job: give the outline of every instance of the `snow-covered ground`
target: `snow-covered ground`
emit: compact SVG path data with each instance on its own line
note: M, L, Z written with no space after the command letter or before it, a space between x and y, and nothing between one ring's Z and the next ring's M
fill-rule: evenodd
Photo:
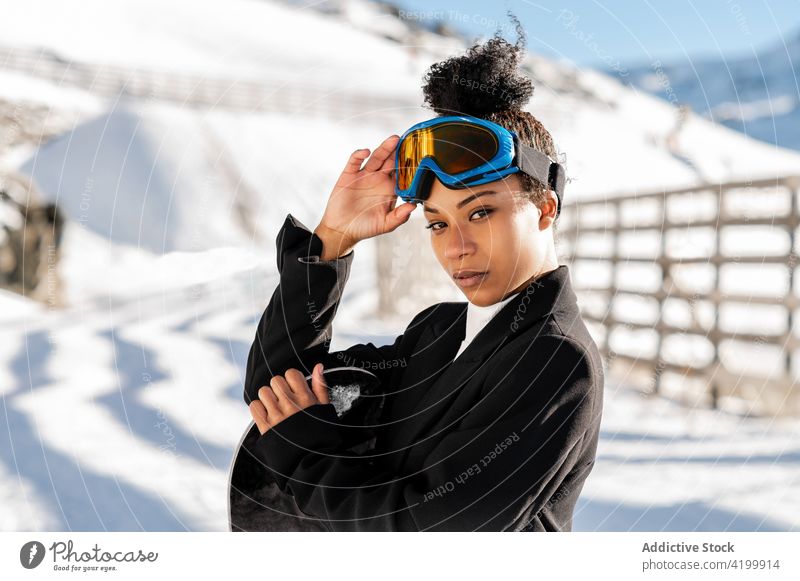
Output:
M648 397L618 381L606 385L606 397L596 466L587 481L575 512L575 531L800 531L800 426L796 419L745 419L739 415L699 408L689 409L664 399Z
M221 276L210 277L185 256L182 275L174 272L166 256L158 269L133 273L140 286L66 312L46 312L8 293L0 294L0 363L4 421L8 424L0 442L0 529L11 530L226 530L227 476L236 445L250 418L242 397L244 364L263 300L277 283L270 266L257 259L232 265L224 253L217 254ZM611 380L607 393L597 464L586 484L575 515L575 530L800 530L800 428L796 421L746 419L723 412L683 408L664 400L644 398L636 391ZM369 302L370 281L354 276L346 288L331 347L337 350L362 341L387 342L388 330L367 335L358 326L358 314Z
M18 148L2 156L0 164L32 174L46 197L58 202L68 215L60 267L69 308L54 311L0 290L0 390L6 427L0 441L0 530L226 530L227 477L234 446L251 419L241 394L246 356L259 318L275 286L275 234L289 211L310 227L317 223L334 180L352 150L375 145L431 113L417 107L423 70L453 48L451 40L428 39L414 57L403 46L333 18L276 4L249 0L84 1L28 0L4 16L3 47L40 48L94 67L109 64L227 79L244 78L273 83L312 82L321 97L344 86L366 97L388 95L408 100L407 121L398 127L367 106L358 118L187 107L160 99L118 100L21 72L0 70L0 99L47 104L72 123L62 135L39 148ZM688 410L660 400L644 400L620 381L610 378L597 466L587 483L575 517L576 530L800 530L800 441L797 422L744 419L721 412ZM689 117L679 138L668 140L676 114L666 103L631 90L596 72L565 70L565 65L534 58L531 63L540 80L530 108L552 133L561 151L567 154L568 201L717 180L766 177L799 171L800 155L765 145L697 117ZM390 323L377 320L374 244L361 243L335 327L334 350L365 341L388 343L414 314Z

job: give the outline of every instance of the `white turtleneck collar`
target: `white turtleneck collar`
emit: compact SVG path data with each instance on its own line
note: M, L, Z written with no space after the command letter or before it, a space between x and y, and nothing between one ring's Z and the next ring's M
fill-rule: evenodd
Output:
M466 348L472 340L478 333L493 317L498 312L519 293L515 293L500 302L487 306L478 306L470 302L467 305L466 328L466 335L455 357L457 358Z

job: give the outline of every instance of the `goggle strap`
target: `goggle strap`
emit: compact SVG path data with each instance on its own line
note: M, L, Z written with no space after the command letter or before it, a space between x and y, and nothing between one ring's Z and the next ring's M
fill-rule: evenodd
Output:
M559 200L559 214L560 212L566 175L562 165L554 161L548 156L534 148L517 141L517 164L520 169L543 184L547 184L550 189L554 190Z

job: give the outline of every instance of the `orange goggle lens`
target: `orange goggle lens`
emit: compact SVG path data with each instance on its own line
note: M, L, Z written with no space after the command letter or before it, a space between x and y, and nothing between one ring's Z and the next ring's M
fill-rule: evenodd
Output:
M498 153L499 143L493 132L487 128L460 122L452 122L418 129L406 136L400 146L398 158L397 176L399 188L404 191L409 188L422 159L431 155L444 172L454 175L477 168L492 159Z

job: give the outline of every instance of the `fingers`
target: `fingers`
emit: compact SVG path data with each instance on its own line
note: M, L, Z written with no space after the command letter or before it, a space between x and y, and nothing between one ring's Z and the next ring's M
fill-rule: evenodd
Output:
M265 410L266 416L264 420L269 428L270 427L279 422L282 415L277 398L272 389L267 386L262 386L257 393L260 402Z
M284 375L286 383L290 389L293 395L300 396L308 391L308 385L304 374L297 369L293 368L289 368Z
M272 377L271 384L280 405L282 409L288 412L296 411L316 402L316 398L310 388L304 374L295 368L291 368L286 371L283 377L279 376Z
M288 369L285 376L292 391L293 398L300 404L300 407L306 407L312 403L317 403L317 399L313 391L309 388L308 381L303 373L296 369Z
M320 363L315 368L312 375L313 391L309 387L304 375L299 370L292 368L287 370L284 376L274 376L270 381L270 385L261 387L258 392L258 400L251 403L251 413L262 435L271 427L279 423L288 417L316 403L329 403L327 388L322 375L322 367Z
M390 177L394 177L392 173L394 170L396 165L394 151L386 159L380 169L380 171L390 174Z
M302 408L297 401L297 396L289 384L286 378L280 376L276 376L271 379L270 384L271 390L276 398L276 404L277 410L281 415L288 416ZM291 375L287 370L286 377Z
M394 156L391 155L400 139L398 135L392 135L383 141L381 145L376 149L364 167L365 170L373 172L381 169L387 159Z
M266 409L260 400L254 400L249 404L250 411L254 421L259 431L262 435L269 429L268 414Z
M324 377L322 364L318 363L314 368L312 375L312 392L316 397L318 402L324 404L330 403L328 389Z
M402 224L406 222L416 207L416 203L412 202L406 202L399 205L386 215L384 225L386 232L391 232Z
M352 153L343 171L346 174L351 174L358 173L364 160L369 154L369 149L358 149Z

